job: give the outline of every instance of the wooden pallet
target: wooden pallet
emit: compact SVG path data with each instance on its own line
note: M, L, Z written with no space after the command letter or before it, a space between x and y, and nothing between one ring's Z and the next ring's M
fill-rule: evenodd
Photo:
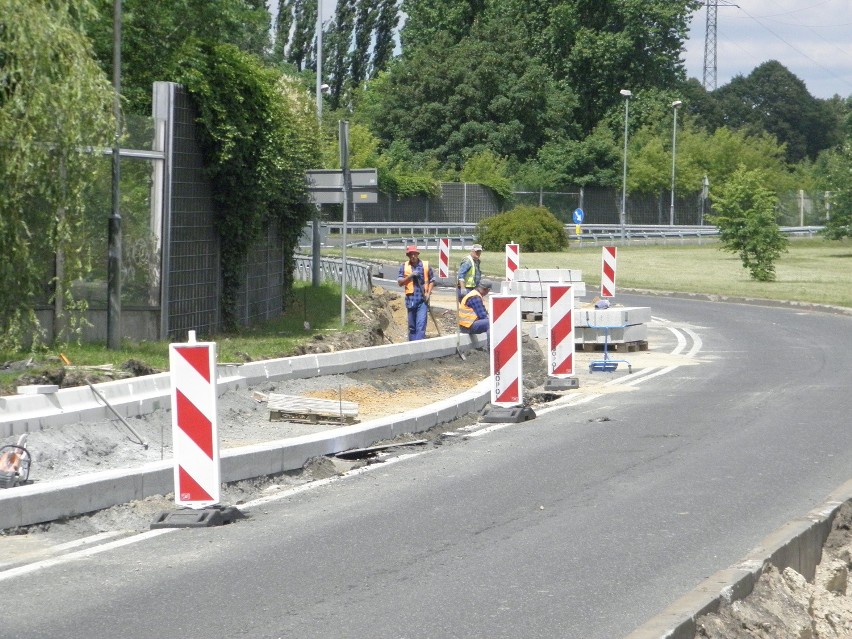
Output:
M618 352L622 353L626 352L647 351L649 347L648 342L644 341L625 342L615 343L610 342L607 346L608 352ZM577 345L577 350L581 350L584 352L604 352L604 343L584 343Z
M523 321L543 321L543 313L526 312L522 312L522 317Z
M279 394L268 394L267 401L270 412L270 421L295 421L303 423L330 423L337 424L342 423L350 424L358 422L358 404L354 402L334 400L330 400Z

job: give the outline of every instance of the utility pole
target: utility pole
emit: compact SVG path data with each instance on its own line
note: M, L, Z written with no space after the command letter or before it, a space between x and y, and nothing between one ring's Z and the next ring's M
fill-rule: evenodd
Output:
M706 91L712 91L716 89L717 85L717 22L718 0L705 0L707 12L706 17L706 25L704 55L703 80L703 86Z
M739 6L729 0L705 0L705 5L707 11L704 56L703 81L703 86L706 91L714 91L717 87L717 18L719 5L736 7Z

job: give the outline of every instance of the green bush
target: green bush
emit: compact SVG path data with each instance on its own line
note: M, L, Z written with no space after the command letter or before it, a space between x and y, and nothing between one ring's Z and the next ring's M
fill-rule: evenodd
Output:
M563 225L549 210L543 207L521 205L507 212L484 219L478 224L477 231L478 240L486 251L501 251L507 243L516 242L524 252L553 252L568 248L568 238Z

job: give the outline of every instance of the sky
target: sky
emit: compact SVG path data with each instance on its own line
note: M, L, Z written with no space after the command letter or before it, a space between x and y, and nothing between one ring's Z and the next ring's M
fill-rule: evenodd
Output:
M717 19L717 87L721 87L737 75L747 76L754 68L769 60L776 60L805 83L810 94L818 98L829 98L837 94L844 98L852 96L852 0L718 0ZM707 11L703 6L693 17L684 57L688 76L703 81L705 35Z

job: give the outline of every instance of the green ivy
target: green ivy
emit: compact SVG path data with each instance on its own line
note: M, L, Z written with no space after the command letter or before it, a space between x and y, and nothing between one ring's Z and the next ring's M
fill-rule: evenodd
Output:
M201 133L201 143L212 184L216 210L216 227L221 240L223 287L222 310L224 328L232 330L236 325L236 300L242 268L247 254L270 222L277 222L282 234L284 252L289 255L295 251L302 228L313 213L306 196L305 170L319 166L319 133L311 99L297 81L263 65L259 59L230 45L201 47L181 80L187 87L197 106ZM285 275L284 294L292 285L292 265L288 260Z

